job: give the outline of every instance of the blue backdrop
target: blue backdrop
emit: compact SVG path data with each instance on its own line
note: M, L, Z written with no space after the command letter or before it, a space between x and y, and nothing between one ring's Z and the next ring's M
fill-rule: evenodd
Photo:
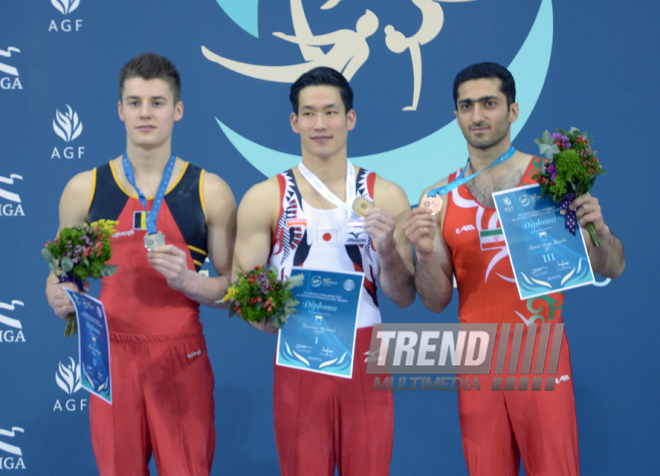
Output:
M295 67L269 70L263 80L261 66L299 65L307 61L345 65L352 76L358 122L349 139L349 157L402 185L414 205L422 189L461 166L467 156L455 119L451 92L454 75L468 64L488 60L510 65L518 84L521 118L514 128L514 145L525 152L537 152L533 139L549 128L576 126L595 135L594 145L607 172L592 190L601 202L606 222L626 246L627 268L622 277L606 286L590 286L567 292L564 315L572 351L582 470L585 475L655 474L658 463L658 356L654 324L660 303L653 273L660 265L654 246L658 231L653 196L658 150L654 137L660 101L653 88L660 73L656 52L659 3L646 0L625 3L612 0L486 0L443 2L399 0L219 0L94 2L87 0L3 0L0 9L0 264L0 470L28 475L97 475L90 442L87 393L76 386L77 340L62 337L64 323L48 308L43 290L48 270L39 250L58 230L58 199L69 178L118 156L125 148L125 129L117 117L118 73L123 63L140 52L155 51L172 59L182 73L184 117L174 128L173 150L180 156L224 177L239 201L250 186L295 163L301 142L289 127L288 83L282 82ZM272 426L272 365L276 341L220 311L203 308L202 317L215 376L217 446L213 475L274 475L279 473ZM466 474L454 392L399 392L395 394L396 415L392 475ZM439 316L425 310L419 301L403 312L382 298L383 317L388 322L456 322L458 298ZM377 32L365 38L356 33L357 19L378 20ZM219 63L202 54L202 45L218 57L242 63ZM273 34L298 35L300 45Z

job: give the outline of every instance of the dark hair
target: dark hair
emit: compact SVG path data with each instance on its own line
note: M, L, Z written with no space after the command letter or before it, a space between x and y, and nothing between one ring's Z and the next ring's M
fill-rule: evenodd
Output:
M457 105L458 95L458 90L460 85L470 80L474 80L486 78L495 78L500 79L501 83L500 90L505 96L507 100L507 109L515 100L516 92L514 79L508 69L498 64L489 62L484 62L469 66L458 73L455 79L453 89L454 104Z
M305 73L301 76L292 84L290 92L290 100L295 114L297 115L299 104L298 100L300 91L306 87L313 86L327 85L337 87L340 91L341 98L344 105L346 114L353 108L353 92L348 82L342 74L331 68L327 67L317 67Z
M124 84L127 79L138 77L145 80L156 79L160 79L165 81L169 84L174 96L174 104L179 103L181 96L181 84L179 72L176 67L171 61L164 57L153 53L143 53L128 61L123 67L119 75L120 85L120 100L121 102L124 89Z

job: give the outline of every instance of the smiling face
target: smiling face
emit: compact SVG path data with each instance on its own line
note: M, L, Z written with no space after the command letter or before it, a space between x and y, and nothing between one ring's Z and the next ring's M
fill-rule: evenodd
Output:
M174 95L170 86L167 82L161 79L152 79L148 80L138 77L133 77L124 82L122 98L118 105L119 117L125 124L127 135L128 147L133 146L148 150L164 146L170 146L173 126L175 122L181 119L183 112L183 105L181 101L174 103Z
M476 80L470 80L461 84L458 89L457 108L455 112L458 124L469 145L476 149L487 149L504 145L508 148L510 141L510 125L518 118L518 104L514 103L507 107L506 97L501 91L501 81L497 78L485 78Z
M298 114L292 113L290 117L292 129L301 136L303 158L315 158L326 159L338 156L346 157L346 147L348 131L354 128L356 120L356 116L353 110L346 112L338 87L322 85L305 87L300 91L298 101Z

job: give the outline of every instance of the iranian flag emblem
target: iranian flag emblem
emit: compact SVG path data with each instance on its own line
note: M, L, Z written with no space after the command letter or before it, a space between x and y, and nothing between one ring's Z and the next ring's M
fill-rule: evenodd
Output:
M498 249L505 248L506 246L502 229L498 227L497 229L487 230L482 230L479 232L480 244L482 251L494 249Z

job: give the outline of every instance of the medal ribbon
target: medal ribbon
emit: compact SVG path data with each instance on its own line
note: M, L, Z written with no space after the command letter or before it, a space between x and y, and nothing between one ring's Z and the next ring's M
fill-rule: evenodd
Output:
M324 198L337 207L345 209L350 217L353 211L352 204L356 197L355 172L355 167L347 160L346 183L346 203L337 197L334 193L329 190L325 184L304 165L302 161L298 164L298 169L303 176L317 192L319 192Z
M160 208L163 199L173 171L176 160L176 156L172 154L167 164L150 212L147 209L147 200L145 194L137 187L132 166L128 158L127 151L123 155L122 161L125 175L130 184L133 186L138 193L139 200L147 214L146 224L147 226L147 234L151 235L157 232L156 221Z
M469 163L469 158L459 176L452 182L441 187L436 188L428 192L426 195L430 197L432 196L443 195L451 191L474 178L482 172L501 163L502 163L509 159L514 155L516 151L512 145L507 151L486 168L467 177L464 177L465 172Z

